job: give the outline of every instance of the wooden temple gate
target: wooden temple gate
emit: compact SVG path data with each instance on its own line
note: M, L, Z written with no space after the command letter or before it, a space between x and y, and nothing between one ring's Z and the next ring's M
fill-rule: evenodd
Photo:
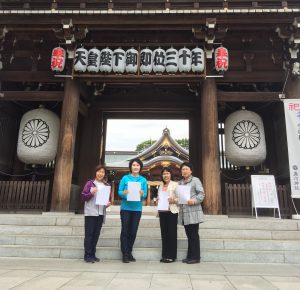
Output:
M206 193L205 211L210 214L221 214L225 196L222 190L228 176L234 179L239 176L239 172L230 172L224 180L224 171L220 166L218 125L231 112L245 105L252 109L261 108L269 131L267 135L269 139L266 167L270 173L282 177L282 183L288 183L286 143L282 138L279 143L274 143L278 135L285 132L278 120L283 121L283 111L280 97L299 98L300 83L295 62L299 61L298 47L300 39L300 6L298 1L250 1L246 0L234 1L183 1L94 1L33 1L27 0L22 3L18 1L0 1L0 112L5 112L8 120L19 119L25 111L41 103L59 114L61 119L59 140L52 185L51 211L69 211L72 182L81 186L93 173L94 166L104 160L106 127L106 119L125 116L133 118L187 118L190 122L190 159L195 165L195 173L203 182ZM200 45L206 51L206 71L200 75L190 73L170 75L166 74L135 75L78 73L74 72L74 52L80 44L92 47L146 46L179 47ZM69 53L65 71L57 75L50 71L51 50L60 44ZM213 50L221 44L229 50L229 69L223 76L214 71ZM24 166L14 155L1 157L0 171L14 175L24 172ZM17 131L1 136L0 147L15 146ZM13 135L12 141L5 139L9 134Z

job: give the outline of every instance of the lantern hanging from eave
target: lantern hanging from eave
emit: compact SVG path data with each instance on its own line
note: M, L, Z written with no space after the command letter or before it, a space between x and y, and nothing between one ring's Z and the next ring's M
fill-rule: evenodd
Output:
M146 49L142 49L140 53L140 72L143 74L148 74L152 72L152 55L153 51L148 48L144 48Z
M178 70L178 51L174 48L172 47L167 50L166 51L166 63L165 68L166 66L166 72L170 73L171 74L175 74Z
M99 72L100 66L100 53L101 53L97 48L93 48L89 50L88 55L88 60L87 71L96 73Z
M204 71L205 67L205 55L204 50L198 47L197 47L193 49L191 53L192 57L192 61L191 68L194 73L200 73Z
M183 47L185 48L180 49L179 52L179 57L178 55L179 61L178 63L179 67L179 71L182 72L186 73L191 71L191 65L192 61L191 56L191 50L187 48Z
M32 110L24 114L21 120L18 138L17 151L17 155L19 159L23 162L27 164L46 164L54 160L57 152L58 141L60 125L60 121L57 115L50 111L43 108Z
M79 72L85 72L87 68L88 60L88 52L85 48L81 47L81 48L76 49L75 53L74 64L74 71Z
M137 72L138 66L138 51L136 49L132 48L131 48L126 51L126 72L131 74L135 74Z
M215 49L214 54L214 60L215 70L218 72L225 72L228 70L229 64L229 59L228 50L224 47L219 47Z
M121 48L118 48L114 50L113 55L113 72L120 74L124 73L125 69L126 59L125 51Z
M163 73L165 70L165 65L166 55L165 50L164 50L159 47L160 48L155 49L153 52L152 56L153 70L154 73L159 74Z
M266 157L266 149L265 134L264 129L263 122L260 116L254 112L246 110L240 110L233 113L228 116L225 121L225 152L227 160L232 164L238 166L254 166L259 165L265 161Z
M109 73L111 73L112 69L113 53L113 51L107 47L106 48L101 50L100 59L100 72Z
M60 47L57 47L52 50L51 63L51 67L52 71L57 72L61 72L64 70L66 58L66 52L64 49Z

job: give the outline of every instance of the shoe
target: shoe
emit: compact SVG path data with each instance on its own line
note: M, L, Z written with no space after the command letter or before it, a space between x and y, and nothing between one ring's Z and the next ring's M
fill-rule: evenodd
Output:
M87 263L93 263L96 261L92 258L86 258L83 260Z
M189 260L185 263L190 264L195 264L200 263L200 260L198 259L193 259Z
M100 262L100 259L99 258L95 256L93 259L94 259L94 262Z
M162 259L162 262L165 263L170 263L175 262L175 259Z
M132 262L136 262L136 260L131 253L129 256L129 261Z
M123 263L129 263L130 261L128 255L123 255L123 258L122 259Z
M182 260L182 263L186 263L190 260L187 258L186 258Z
M166 259L162 258L160 260L161 263L165 261L164 260Z

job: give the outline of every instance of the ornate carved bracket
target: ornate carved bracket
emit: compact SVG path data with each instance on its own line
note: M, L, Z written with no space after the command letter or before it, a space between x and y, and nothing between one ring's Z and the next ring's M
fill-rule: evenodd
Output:
M292 74L295 76L300 76L300 51L299 53L300 47L300 17L295 17L293 23L287 26L279 26L275 29L279 37L283 42L284 57L283 66L284 69L291 69Z
M192 31L196 39L203 40L207 58L212 58L213 48L214 43L216 39L220 40L220 41L224 39L225 36L227 31L227 27L224 27L217 25L217 19L215 18L207 18L206 20L206 24L202 26L198 27L193 27Z
M8 31L5 26L1 28L0 31L0 72L3 68L2 56L1 52L3 51L4 47L5 35L6 35Z
M55 35L58 39L63 40L65 45L68 52L68 58L69 58L73 59L74 55L75 42L79 40L83 40L86 36L88 32L88 31L87 27L81 27L83 26L74 27L72 19L62 19L62 28L58 29L59 30L54 30Z

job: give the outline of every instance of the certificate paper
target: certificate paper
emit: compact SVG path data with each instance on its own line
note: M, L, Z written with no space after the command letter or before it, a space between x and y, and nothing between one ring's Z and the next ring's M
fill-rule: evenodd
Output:
M158 211L159 210L168 210L169 208L169 200L168 202L169 193L167 192L159 192Z
M178 203L181 204L187 204L187 202L190 198L190 188L191 190L190 186L186 185L178 185L176 189L178 196Z
M109 198L111 190L111 186L101 186L100 188L99 186L96 196L96 205L107 205L109 201Z
M127 197L127 201L141 201L140 191L141 189L141 183L139 182L128 182L128 192L129 190Z

